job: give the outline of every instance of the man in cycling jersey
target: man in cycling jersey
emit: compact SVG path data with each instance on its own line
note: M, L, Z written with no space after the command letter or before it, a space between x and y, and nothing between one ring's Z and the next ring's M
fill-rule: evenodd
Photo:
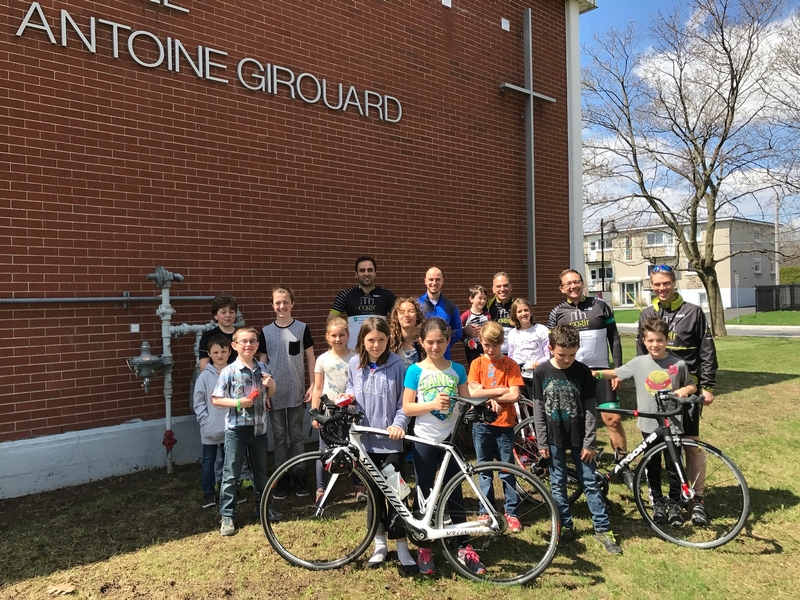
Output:
M377 273L376 261L372 256L364 255L355 259L355 271L358 281L358 285L341 291L334 300L328 319L334 316L341 316L347 319L349 327L349 335L348 348L354 351L361 323L371 316L387 317L392 308L396 299L392 292L375 284Z

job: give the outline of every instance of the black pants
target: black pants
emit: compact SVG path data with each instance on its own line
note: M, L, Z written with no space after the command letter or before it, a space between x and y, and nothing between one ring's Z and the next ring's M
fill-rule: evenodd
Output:
M400 520L396 518L396 512L393 507L389 504L382 492L372 483L375 494L376 506L380 532L381 527L387 534L388 539L397 539L406 537L406 532ZM383 454L377 453L367 453L371 460L375 463L379 470L388 464L392 464L397 472L402 474L403 461L400 453Z
M419 503L419 491L431 502L436 502L438 498L431 498L431 492L435 484L436 475L439 467L444 459L445 451L438 448L415 442L413 453L417 493L414 500L414 512L424 512ZM457 488L448 500L447 509L453 524L458 524L466 522L466 513L461 488ZM446 470L445 484L460 471L455 460L451 459ZM460 547L469 541L467 536L458 536L457 541ZM430 547L430 542L422 542L417 545L423 547Z
M656 455L649 462L646 469L646 473L649 486L653 500L663 498L663 493L661 487L661 473L662 475L661 455ZM674 463L667 448L662 452L667 470L667 476L669 484L669 497L676 501L680 501L681 493L680 480ZM651 434L642 432L643 439L645 439ZM663 437L659 437L656 443L663 441Z

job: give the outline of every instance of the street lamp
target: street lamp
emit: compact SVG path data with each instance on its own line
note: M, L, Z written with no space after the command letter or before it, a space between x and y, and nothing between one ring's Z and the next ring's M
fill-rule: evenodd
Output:
M601 217L600 224L600 236L601 258L601 289L598 296L603 299L603 294L606 290L605 279L605 246L604 244L605 240L604 221ZM609 239L612 240L616 237L617 233L614 221L612 221L609 230Z

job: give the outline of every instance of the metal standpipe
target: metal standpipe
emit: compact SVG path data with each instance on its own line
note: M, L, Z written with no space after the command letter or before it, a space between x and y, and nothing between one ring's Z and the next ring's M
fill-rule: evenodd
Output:
M147 275L147 279L153 280L162 292L162 303L156 310L156 314L162 320L162 336L163 352L161 356L164 372L165 424L166 429L162 443L165 447L167 452L167 472L171 474L175 471L172 456L172 449L177 442L172 431L172 405L171 407L173 389L172 380L172 375L174 363L171 350L171 318L176 311L171 307L169 290L173 281L181 282L184 278L181 274L169 272L159 265L154 273Z

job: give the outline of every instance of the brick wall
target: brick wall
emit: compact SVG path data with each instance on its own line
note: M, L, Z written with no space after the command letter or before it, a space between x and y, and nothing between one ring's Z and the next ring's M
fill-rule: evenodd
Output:
M184 275L185 281L172 287L173 296L231 293L240 300L248 323L259 326L270 322L269 289L280 281L296 289L295 317L308 322L322 352L324 318L337 291L356 282L351 263L358 254L371 253L378 259L379 282L399 294L421 293L424 270L434 263L445 272L445 293L464 310L470 284L490 285L493 272L506 269L519 293L527 293L523 101L516 93L499 93L500 82L524 82L521 29L523 1L454 0L450 10L437 1L334 0L315 3L276 0L224 3L172 0L191 11L187 14L145 0L45 1L39 3L58 44L39 28L15 36L31 2L4 2L0 8L0 245L0 289L2 297L157 296L159 291L145 278L158 264ZM0 332L5 348L6 374L0 395L0 442L164 415L160 376L146 396L125 364L145 339L160 353L160 322L154 313L157 303L6 304ZM539 0L533 4L534 88L558 101L535 108L538 281L540 320L559 298L555 280L569 260L564 0ZM402 120L392 123L291 99L284 86L277 95L250 91L236 81L236 64L243 56L395 97L403 104ZM119 59L112 56L112 27L97 25L97 51L91 54L71 28L61 46L61 9L86 33L91 16L181 41L190 52L200 44L230 53L212 75L229 77L228 85L199 78L190 70L147 69L133 62L125 46L130 31L119 29ZM176 362L175 414L187 414L193 336L172 340ZM176 302L174 323L205 323L210 317L206 302ZM157 60L156 43L142 35L133 47L142 61ZM500 29L501 17L511 20L511 33ZM130 323L141 323L141 334L129 334Z

